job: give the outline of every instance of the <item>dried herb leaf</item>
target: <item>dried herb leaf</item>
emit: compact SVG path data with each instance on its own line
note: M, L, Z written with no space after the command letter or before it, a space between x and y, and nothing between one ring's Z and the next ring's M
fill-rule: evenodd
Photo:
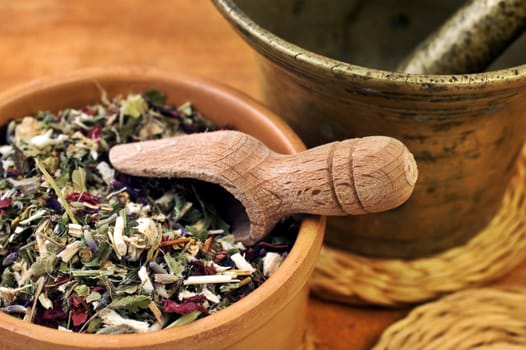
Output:
M73 183L73 187L75 191L80 192L87 192L86 181L86 173L83 167L73 170L71 177Z
M185 270L184 260L183 262L181 259L176 259L169 254L165 254L163 257L166 263L171 274L172 274L178 277L182 277Z
M74 290L77 295L82 297L83 296L88 296L90 293L90 288L86 285L82 284L75 287Z
M202 313L201 311L197 310L192 312L191 312L181 316L165 328L170 328L175 327L182 326L192 322L198 318Z
M129 296L118 299L113 301L109 306L114 309L125 309L133 313L137 313L141 309L147 309L151 299L147 296L141 295L136 296Z
M146 91L142 94L145 99L149 102L153 104L158 106L162 106L165 104L166 100L166 96L163 92L156 90L149 90L147 91Z
M145 101L141 95L136 94L134 95L129 95L126 99L121 101L121 111L122 115L130 116L136 119L140 117L144 113L149 109Z

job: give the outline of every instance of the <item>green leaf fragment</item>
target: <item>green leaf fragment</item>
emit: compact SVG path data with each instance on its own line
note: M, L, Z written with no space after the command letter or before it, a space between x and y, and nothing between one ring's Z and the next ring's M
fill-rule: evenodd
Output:
M95 270L87 270L89 269L83 270L71 270L69 271L71 275L71 276L76 277L81 277L79 278L86 277L95 277L112 276L114 273L114 269L110 268L109 269L105 269L103 270L99 269Z
M134 118L138 118L144 113L148 110L148 106L144 99L141 95L137 94L132 94L134 95L129 95L126 99L121 101L121 113Z
M87 192L86 183L86 172L83 168L80 168L73 170L71 177L73 184L74 190L78 192Z
M77 295L81 297L84 296L88 296L90 293L90 288L86 285L82 284L75 287L74 290L77 294Z
M186 324L190 323L195 320L200 316L202 312L197 310L183 315L166 327L167 328L182 326Z
M31 266L31 272L33 276L37 277L42 276L46 274L51 274L53 273L55 264L57 260L57 256L54 254L49 254L49 255L42 257L37 258L37 259Z
M72 223L79 224L72 210L69 206L62 192L44 166L41 164L39 160L35 158L35 164L40 171L44 176L45 179L55 192L65 210L68 216Z
M152 260L156 255L162 239L162 234L159 234L155 236L155 240L153 241L149 250L148 251L146 259L148 261ZM158 232L162 232L162 226L159 224L157 228Z
M176 109L180 112L188 116L192 114L193 112L193 108L191 103L189 102L185 102L180 106Z
M200 220L193 225L186 225L185 230L192 234L195 238L201 241L207 240L206 239L208 235L208 225L207 225L205 220Z
M143 295L139 295L135 296L129 296L114 300L109 306L110 308L117 309L125 309L131 312L135 313L142 309L147 309L151 301L150 297Z
M42 162L43 166L48 169L49 169L49 171L53 173L57 170L59 165L59 161L57 157L48 157L42 160Z
M14 273L9 269L4 269L2 273L1 278L0 286L10 288L15 287L16 283L16 279Z
M116 288L115 293L119 295L128 294L132 294L136 293L139 288L139 285L135 284L133 285L121 285Z
M102 326L102 319L98 318L94 318L89 324L86 330L87 333L96 333Z
M178 214L177 214L180 219L187 223L193 224L194 223L202 219L203 218L203 214L199 209L191 207L191 203L187 202L188 204L184 206L183 206L182 210L180 210Z
M143 93L144 98L154 104L157 105L161 106L165 104L166 100L166 96L163 92L156 90L148 90Z
M165 254L163 257L166 263L171 274L172 274L178 277L183 277L183 273L185 269L185 265L184 261L177 260L169 254Z
M101 300L102 296L99 292L94 291L94 292L89 293L86 298L86 302L88 303L92 303L92 302Z

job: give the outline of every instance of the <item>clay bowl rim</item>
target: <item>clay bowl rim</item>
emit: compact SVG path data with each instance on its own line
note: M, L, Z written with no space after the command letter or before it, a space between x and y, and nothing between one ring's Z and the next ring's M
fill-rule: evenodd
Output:
M321 248L325 226L325 217L317 216L306 216L302 221L297 239L289 254L278 271L264 283L250 294L227 308L184 326L137 334L115 335L96 335L65 332L26 322L0 311L0 333L9 333L41 343L46 343L61 347L103 348L107 349L146 348L170 344L175 341L190 343L195 341L207 342L222 334L231 337L233 343L236 337L227 331L236 327L247 327L246 320L253 318L250 314L264 313L266 307L279 303L283 307L297 295L290 292L298 293L304 286L314 267L305 267L309 259L316 259ZM272 132L286 152L293 153L306 149L301 140L285 122L254 99L233 88L213 80L182 72L174 71L167 72L157 69L132 66L120 67L88 68L35 80L15 86L0 94L0 119L3 123L13 117L19 118L24 115L4 115L11 112L9 105L29 100L35 95L50 90L63 91L74 86L78 89L83 86L103 86L107 82L116 82L123 87L130 82L137 83L159 82L163 84L173 85L173 90L186 89L199 92L202 98L210 98L228 104L234 103L247 112L244 118ZM248 328L253 330L262 324L255 323ZM273 317L280 309L265 318ZM199 101L195 101L196 108L199 108ZM287 287L291 291L284 291L283 286ZM41 109L48 109L43 104ZM293 278L302 275L301 279Z
M518 85L524 85L526 81L526 64L503 69L480 73L441 75L403 73L392 71L370 68L334 59L303 48L284 39L272 33L257 23L251 18L232 0L212 0L216 8L247 41L253 47L261 54L277 64L281 64L285 60L293 60L299 70L307 74L314 69L336 80L363 82L370 85L381 84L383 88L397 91L402 85L406 91L410 87L416 91L432 90L434 94L450 95L460 91L479 90L488 91L510 89Z

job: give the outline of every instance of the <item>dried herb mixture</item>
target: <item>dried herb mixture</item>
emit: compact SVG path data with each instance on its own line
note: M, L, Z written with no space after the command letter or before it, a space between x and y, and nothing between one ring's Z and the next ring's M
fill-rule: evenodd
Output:
M248 248L235 241L226 222L218 215L212 198L207 198L195 183L163 179L138 178L118 173L109 163L107 153L113 144L173 136L183 133L200 132L217 128L186 103L178 107L166 106L163 93L149 90L142 95L136 94L109 100L103 95L101 103L80 109L66 109L56 113L42 112L9 122L6 129L6 144L0 147L0 260L1 264L0 305L2 311L31 322L63 330L93 333L130 333L151 331L185 324L227 307L255 289L278 267L291 247L294 234L271 235L268 240ZM281 229L285 231L294 230L294 224L283 223Z

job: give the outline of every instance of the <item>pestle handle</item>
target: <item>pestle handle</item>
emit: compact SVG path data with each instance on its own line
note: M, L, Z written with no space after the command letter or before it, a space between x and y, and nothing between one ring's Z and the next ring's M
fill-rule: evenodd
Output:
M172 138L119 145L112 148L109 154L111 163L118 171L137 176L192 178L220 185L238 200L244 208L249 220L250 232L236 235L249 245L262 238L283 217L296 213L304 213L324 215L350 215L389 210L405 202L411 194L417 178L417 168L413 156L401 142L393 138L376 136L341 141L319 146L300 153L287 155L275 153L254 137L235 131L218 131L180 136Z
M462 7L447 21L420 44L396 69L400 72L422 74L456 74L481 72L517 38L526 28L526 0L470 0Z

